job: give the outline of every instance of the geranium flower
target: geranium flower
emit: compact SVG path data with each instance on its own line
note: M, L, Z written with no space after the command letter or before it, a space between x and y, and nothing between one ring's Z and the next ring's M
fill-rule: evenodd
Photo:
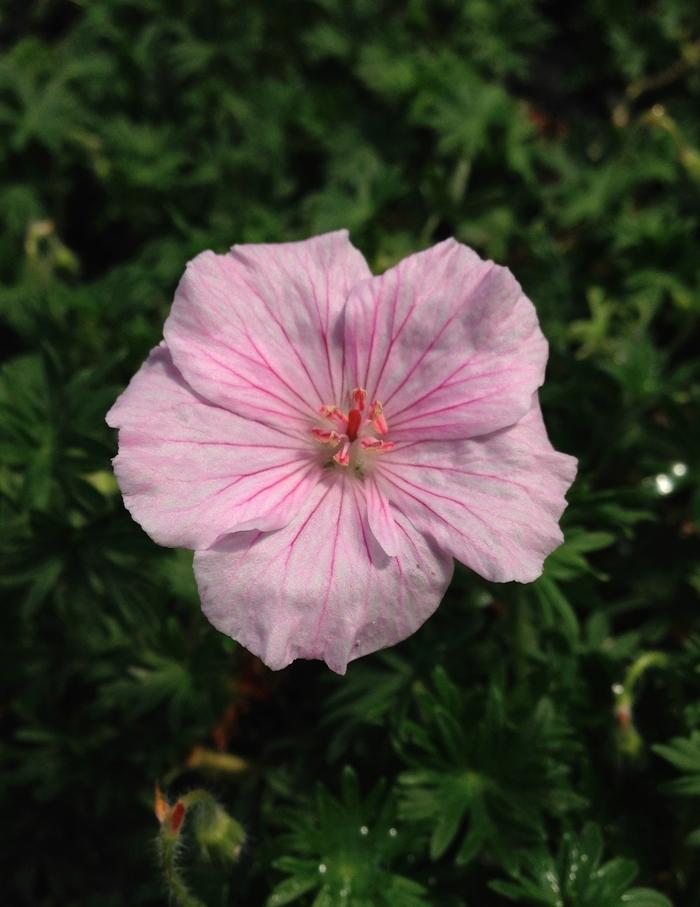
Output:
M437 607L453 573L453 557L488 580L530 582L541 574L544 558L563 541L558 523L577 461L551 448L536 396L543 379L548 350L533 307L510 272L451 239L406 259L376 278L343 230L295 243L234 246L228 255L203 252L188 264L164 328L165 341L155 348L106 417L120 431L115 470L129 512L158 544L195 549L194 568L204 611L212 623L278 670L297 658L320 658L341 674L352 659L393 644L413 633Z

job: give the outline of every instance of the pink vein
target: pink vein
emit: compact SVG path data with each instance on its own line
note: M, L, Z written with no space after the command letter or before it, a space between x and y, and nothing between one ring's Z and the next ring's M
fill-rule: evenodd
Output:
M248 282L241 273L240 278L254 296L256 296L271 319L277 326L281 332L290 348L296 357L303 370L306 374L310 383L317 395L319 402L323 402L322 397L303 359L299 353L295 344L293 344L282 322L275 317L265 299L257 289Z
M312 648L314 651L316 649L322 625L324 621L331 591L331 587L334 575L338 538L342 521L342 514L345 495L345 483L341 483L340 499L332 549L331 561L329 566L328 577L323 603L318 618Z
M433 348L449 325L457 318L459 312L455 311L447 320L439 331L433 338L421 355L401 381L397 387L382 402L385 407L405 386L425 358Z

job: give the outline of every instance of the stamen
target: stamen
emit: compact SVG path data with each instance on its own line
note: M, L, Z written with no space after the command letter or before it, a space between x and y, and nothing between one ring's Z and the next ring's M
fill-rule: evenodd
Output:
M368 437L360 439L360 443L363 449L370 450L379 453L387 452L393 449L396 443L389 441L384 441L379 439Z
M324 405L320 408L320 412L323 417L330 420L335 420L344 431L347 425L348 419L344 412L334 405Z
M350 460L350 444L347 440L338 452L334 455L333 459L339 466L348 467Z
M326 404L320 407L319 412L322 419L327 420L325 425L311 427L310 432L316 441L331 448L327 455L326 466L337 465L346 469L352 463L353 471L360 477L364 476L367 468L371 466L372 456L363 456L363 452L381 454L394 449L394 443L378 437L388 433L388 423L384 416L381 401L375 400L368 406L367 394L364 388L358 387L351 392L351 407L347 414L335 404Z
M325 444L334 445L338 444L341 440L341 436L334 430L326 430L316 427L312 427L311 432L315 438L315 439Z
M352 402L354 407L361 412L365 409L367 394L365 389L358 387L353 390L352 395Z
M386 434L388 431L388 424L383 414L383 407L381 403L375 400L371 405L369 411L369 417L374 427L378 434Z

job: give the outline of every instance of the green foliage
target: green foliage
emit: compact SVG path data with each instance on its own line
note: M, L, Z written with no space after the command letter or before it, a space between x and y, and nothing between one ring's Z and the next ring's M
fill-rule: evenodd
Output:
M681 772L683 776L667 783L664 788L670 793L683 797L700 797L700 731L694 730L688 738L677 737L670 740L668 744L658 744L654 746L654 751ZM689 845L700 846L700 827L687 836L686 840Z
M195 814L163 872L184 875L192 899L212 907L298 902L299 907L397 905L504 907L510 903L581 907L700 907L698 784L700 769L699 523L700 519L700 271L698 264L700 29L695 0L554 5L527 0L324 0L186 3L181 0L9 0L0 7L0 634L0 793L8 840L1 852L2 904L86 907L157 907L168 897L158 873L153 788L158 780L172 799L211 787L231 823L201 827ZM222 251L234 242L290 240L345 225L376 271L450 234L511 268L535 304L552 351L542 406L555 447L578 456L581 468L563 524L566 540L530 587L489 585L461 568L435 617L399 648L360 660L340 679L317 664L297 664L274 676L207 624L199 610L189 554L153 546L124 510L109 463L116 447L103 415L155 342L186 261L206 247ZM206 859L221 843L200 841L221 828L225 845L247 838L237 863ZM352 765L335 799L340 765Z
M518 903L549 907L625 907L671 907L668 899L659 893L647 888L628 888L637 875L637 867L632 860L617 858L602 863L603 841L599 826L588 824L579 837L567 832L555 858L546 853L528 854L526 871L522 875L514 874L515 882L491 882L491 888Z
M340 799L336 799L320 786L312 804L299 804L280 817L288 828L279 842L290 855L276 861L274 866L289 876L273 890L266 903L268 907L278 907L296 900L308 892L314 892L313 907L369 907L423 907L425 890L420 884L392 871L393 866L406 851L405 833L400 834L395 824L395 808L392 798L386 795L383 784L379 782L365 800L361 797L356 774L347 766L343 773Z
M411 768L398 777L403 789L401 817L410 822L428 822L431 859L440 859L454 842L467 817L467 832L460 834L455 856L457 864L466 865L483 852L507 866L515 866L527 846L545 838L545 819L548 815L561 816L584 803L572 788L566 760L572 754L565 727L555 714L551 702L544 698L519 704L497 680L487 691L479 687L466 693L453 684L440 667L433 673L433 689L418 692L419 721L406 720L401 727L401 751ZM528 742L527 748L519 744L523 736Z
M675 793L695 796L700 794L700 732L694 731L689 738L674 738L667 745L657 744L653 750L688 777L677 780L668 785L668 789Z

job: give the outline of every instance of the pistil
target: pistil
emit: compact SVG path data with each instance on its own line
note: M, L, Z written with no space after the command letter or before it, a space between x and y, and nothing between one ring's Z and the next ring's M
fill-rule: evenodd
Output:
M347 430L346 428L348 439L353 442L357 439L358 433L362 423L362 415L359 409L351 409L348 415Z

